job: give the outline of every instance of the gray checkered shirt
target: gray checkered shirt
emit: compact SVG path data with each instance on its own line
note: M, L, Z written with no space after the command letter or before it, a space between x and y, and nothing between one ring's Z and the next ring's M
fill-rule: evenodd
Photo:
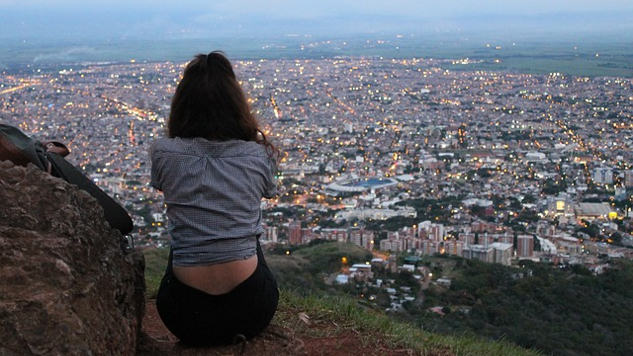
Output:
M151 162L151 185L163 192L167 208L168 226L172 239L173 263L180 266L193 266L213 264L248 258L256 253L256 237L264 232L261 222L261 197L271 198L276 192L275 165L262 144L237 140L223 141L211 141L200 138L187 139L179 138L170 139L162 138L155 141L149 151Z

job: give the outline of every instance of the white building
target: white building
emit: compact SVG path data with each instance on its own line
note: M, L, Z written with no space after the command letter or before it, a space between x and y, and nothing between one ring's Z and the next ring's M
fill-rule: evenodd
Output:
M599 168L594 169L593 175L593 179L596 184L612 184L613 182L613 170L610 168L601 167Z

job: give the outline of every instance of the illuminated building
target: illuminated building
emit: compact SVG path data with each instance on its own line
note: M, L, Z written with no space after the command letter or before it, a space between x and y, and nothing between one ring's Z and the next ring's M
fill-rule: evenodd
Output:
M605 220L609 219L612 212L611 206L607 203L578 203L575 207L575 212L577 220L590 220L601 219Z

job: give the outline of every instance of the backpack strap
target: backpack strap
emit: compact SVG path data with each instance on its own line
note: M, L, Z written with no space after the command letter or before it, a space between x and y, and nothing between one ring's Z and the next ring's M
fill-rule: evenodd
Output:
M124 235L129 234L133 229L133 221L125 209L111 197L97 186L76 167L61 156L50 151L47 155L52 167L52 175L61 178L85 191L94 197L103 208L105 216L111 227L118 230Z
M70 151L67 147L66 145L57 141L48 141L46 142L42 142L41 145L45 148L46 152L52 152L63 157L65 157L69 155Z
M133 222L125 209L117 202L97 186L77 168L63 158L71 151L62 143L55 141L40 142L31 138L15 127L0 123L0 160L11 160L15 165L26 166L30 163L35 164L39 169L47 172L55 177L61 178L87 192L94 197L103 208L106 220L110 223L110 226L118 230L124 235L130 233L133 228Z
M53 174L53 165L51 159L51 154L57 155L61 157L66 157L70 152L68 148L63 144L59 142L55 141L44 142L39 144L44 148L47 160L46 163L47 167L46 168L47 173Z

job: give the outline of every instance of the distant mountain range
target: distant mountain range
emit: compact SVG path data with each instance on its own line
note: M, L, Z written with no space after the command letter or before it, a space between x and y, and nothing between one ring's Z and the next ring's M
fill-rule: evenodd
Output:
M400 58L470 59L467 65L446 63L447 69L464 70L506 70L537 73L560 72L575 75L598 76L633 76L633 40L626 40L631 34L620 36L593 35L584 37L562 36L547 38L542 37L518 36L504 40L496 40L497 36L481 32L472 36L456 33L428 32L422 35L406 34L366 34L350 36L321 36L295 35L271 36L246 36L238 38L220 37L180 39L101 39L81 40L59 39L55 41L40 39L27 40L11 39L3 40L3 49L0 53L0 69L41 68L61 65L95 63L124 63L132 61L188 61L195 53L204 53L214 50L224 50L232 59L316 59L360 56L365 57Z

